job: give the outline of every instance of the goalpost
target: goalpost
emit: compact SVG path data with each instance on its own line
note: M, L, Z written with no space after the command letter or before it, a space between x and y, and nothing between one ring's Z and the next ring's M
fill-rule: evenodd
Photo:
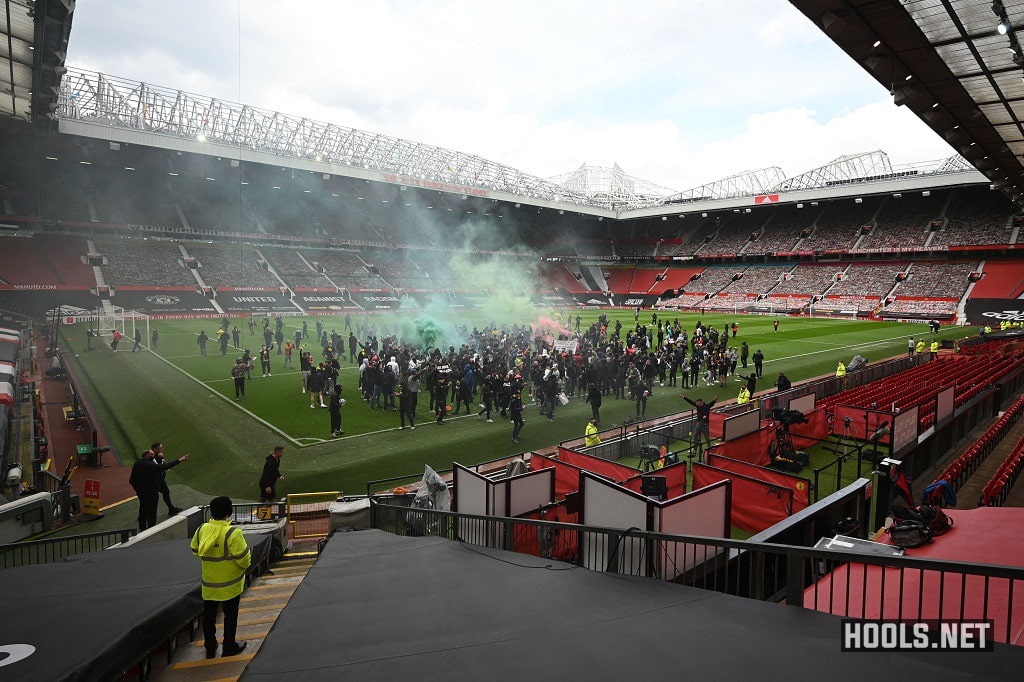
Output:
M102 338L111 337L116 328L125 338L123 342L126 346L133 347L136 330L140 335L140 341L141 347L148 350L150 346L150 317L146 314L131 310L126 310L122 307L112 305L107 308L97 309L97 335Z

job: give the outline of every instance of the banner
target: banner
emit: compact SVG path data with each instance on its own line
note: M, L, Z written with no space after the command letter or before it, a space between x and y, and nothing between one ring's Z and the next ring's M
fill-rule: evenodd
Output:
M972 299L967 300L965 311L968 322L973 325L987 325L997 330L1002 321L1024 323L1024 299Z
M767 195L759 195L754 197L754 205L771 204L778 203L780 195L778 194L769 194Z

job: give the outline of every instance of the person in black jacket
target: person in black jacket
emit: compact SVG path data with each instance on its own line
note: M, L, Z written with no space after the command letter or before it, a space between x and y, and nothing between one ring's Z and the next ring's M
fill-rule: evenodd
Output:
M602 395L599 386L595 383L591 383L588 392L586 400L591 405L592 415L595 422L600 423L600 416L599 412L602 402Z
M776 382L776 386L779 391L784 391L789 390L792 386L791 382L785 374L780 372L778 378Z
M156 453L151 449L143 452L142 457L133 465L129 481L131 485L137 494L139 502L139 512L138 521L141 532L155 525L160 492L160 483L163 472L188 460L189 455L185 455L174 461L160 464L155 461Z
M717 396L713 397L711 401L706 403L702 398L698 398L694 401L685 396L681 396L688 403L694 407L695 413L695 418L692 431L692 444L700 449L701 438L702 434L707 445L710 445L710 411L717 400Z
M159 492L163 499L167 507L169 516L173 516L184 510L175 506L171 501L169 489L166 482L166 470L159 471ZM165 463L164 447L162 442L155 442L150 446L155 454L154 460L157 464L161 464Z
M274 448L273 453L266 458L262 474L259 480L260 498L260 502L273 502L277 500L276 485L278 481L284 480L284 478L280 473L280 460L283 455L285 447L279 445Z
M329 411L331 432L330 437L335 438L345 434L341 427L341 407L345 404L345 400L341 397L342 385L335 385L329 399Z

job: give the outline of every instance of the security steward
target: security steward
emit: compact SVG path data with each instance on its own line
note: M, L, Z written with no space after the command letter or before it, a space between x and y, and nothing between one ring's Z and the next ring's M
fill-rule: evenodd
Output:
M588 423L585 430L585 446L590 447L595 446L601 443L601 440L598 434L599 432L596 423L596 419L591 418Z
M219 607L223 607L224 617L223 647L222 655L226 657L240 654L248 646L246 641L236 642L236 635L240 597L244 588L246 571L251 561L251 555L245 539L240 529L231 525L232 503L228 497L220 496L210 501L211 520L203 524L196 532L191 541L191 550L202 562L202 595L204 603L203 618L204 645L207 659L216 657L218 645L216 637L216 621Z

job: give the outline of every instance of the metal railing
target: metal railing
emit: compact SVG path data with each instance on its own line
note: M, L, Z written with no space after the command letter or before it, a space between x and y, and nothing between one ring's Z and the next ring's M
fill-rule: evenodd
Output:
M949 618L995 620L994 640L1007 643L1013 632L1012 616L1024 610L1024 568L869 554L858 554L788 545L593 527L528 519L493 517L390 506L372 503L372 526L398 535L443 537L468 544L518 552L600 571L648 577L737 596L804 607L836 615L852 617L922 619Z
M672 415L669 419L660 417L638 422L623 423L620 427L604 430L599 434L602 442L595 446L583 447L583 439L575 438L561 442L561 446L579 450L596 457L613 461L628 457L639 457L644 445L666 446L683 441L690 444L694 413L690 410ZM787 391L759 395L756 403L762 419L766 419L772 409L778 407L787 408L791 400L814 393L818 401L857 386L904 371L919 364L917 356L892 359L872 364L848 375L846 386L841 380L834 377L827 377L803 383ZM717 408L715 412L731 416L749 411L751 406L730 404Z
M234 524L254 524L262 522L272 521L285 516L285 502L257 503L234 503L231 519ZM211 518L209 506L203 506L203 522L208 522Z
M0 545L0 570L20 566L43 564L57 562L68 556L102 550L115 544L126 542L135 532L132 528L86 534Z

